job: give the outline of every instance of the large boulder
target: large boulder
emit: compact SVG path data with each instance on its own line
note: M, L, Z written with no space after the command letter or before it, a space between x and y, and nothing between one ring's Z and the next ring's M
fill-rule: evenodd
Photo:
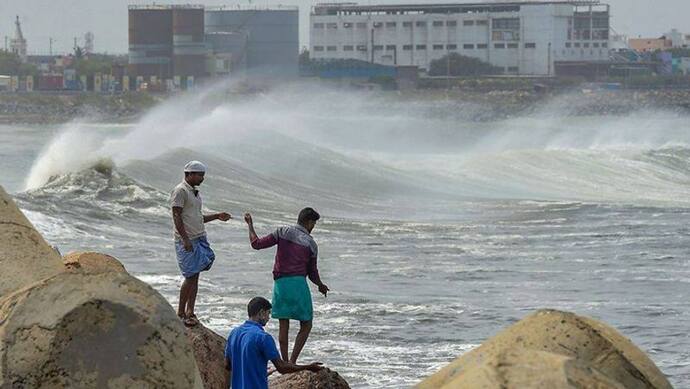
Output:
M29 285L41 279L55 275L63 271L62 263L59 255L42 237L14 203L10 196L0 186L0 296L4 296L13 291Z
M282 375L272 379L269 382L269 389L349 389L350 387L343 377L336 372L326 368L317 373L306 371L302 371L297 373Z
M71 252L63 257L63 264L69 271L91 273L118 272L126 272L125 266L115 258L105 254L93 252Z
M202 381L205 389L225 389L226 374L224 353L225 349L226 339L209 329L200 324L193 327L187 327L185 330L186 337L190 340L197 363Z
M0 277L0 388L201 388L201 381L191 346L184 334L184 330L174 311L163 297L149 286L123 271L75 271L74 266L66 268L58 254L45 242L4 191L0 187L0 264L3 268ZM107 268L118 268L109 260Z
M612 328L593 319L554 310L542 310L525 318L487 341L479 347L465 354L419 384L419 389L444 388L485 388L489 389L538 388L664 389L673 389L667 379L648 357L629 340Z

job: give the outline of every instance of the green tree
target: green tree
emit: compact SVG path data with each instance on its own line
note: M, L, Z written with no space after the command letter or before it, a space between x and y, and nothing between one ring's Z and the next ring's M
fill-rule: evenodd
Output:
M80 58L75 55L75 61L74 66L79 76L90 76L98 73L105 74L110 74L113 65L122 62L126 63L126 58L123 58L111 55L103 54L89 54L88 56L84 55Z
M38 76L38 70L36 66L31 64L23 63L18 55L14 53L6 51L0 51L0 75L23 76Z
M495 74L501 73L501 68L497 67L473 57L464 56L457 53L451 53L437 60L433 60L430 65L429 75L434 76L477 76Z

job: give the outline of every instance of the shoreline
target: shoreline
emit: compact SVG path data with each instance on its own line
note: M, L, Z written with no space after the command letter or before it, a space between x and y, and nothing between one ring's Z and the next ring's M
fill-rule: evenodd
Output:
M474 122L489 122L556 111L559 116L571 117L582 116L624 116L638 111L659 110L673 114L690 114L690 90L680 89L633 89L607 90L587 89L582 87L547 91L540 91L525 86L518 88L496 88L458 87L450 89L420 89L397 91L369 91L373 96L398 103L412 103L416 102L439 103L439 108L449 108L459 119ZM62 124L78 119L96 123L135 123L151 109L175 95L154 95L143 93L115 95L81 94L52 94L32 93L28 94L0 94L0 125L37 125ZM221 103L231 104L235 98L234 93Z

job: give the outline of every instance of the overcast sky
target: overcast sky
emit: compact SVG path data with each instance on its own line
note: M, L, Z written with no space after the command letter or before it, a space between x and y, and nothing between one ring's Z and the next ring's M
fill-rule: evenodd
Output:
M99 52L127 53L127 4L151 4L153 1L131 0L0 0L0 45L4 46L4 36L14 36L14 15L20 15L24 34L27 39L30 53L47 54L49 49L49 37L54 38L53 51L58 52L72 51L74 37L79 37L79 44L83 45L83 35L88 31L94 32L95 40L95 50ZM640 36L649 37L659 36L673 28L690 33L690 0L607 0L612 8L612 27L619 33L634 37ZM310 7L317 1L301 0L254 0L251 4L260 6L281 4L288 5L298 5L300 9L300 37L301 45L306 45L308 37L307 21ZM223 0L183 1L157 0L157 4L190 3L202 3L208 5L230 5L238 3ZM361 4L388 3L433 3L450 1L406 0L385 0L381 1L365 0ZM469 0L460 0L456 2L472 2ZM247 0L240 4L249 4Z

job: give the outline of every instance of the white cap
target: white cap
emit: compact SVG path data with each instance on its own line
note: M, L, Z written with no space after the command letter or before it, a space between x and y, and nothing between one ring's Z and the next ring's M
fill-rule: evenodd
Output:
M185 165L184 170L185 173L190 172L188 173L195 172L205 173L207 169L206 165L201 162L197 161L190 161Z

